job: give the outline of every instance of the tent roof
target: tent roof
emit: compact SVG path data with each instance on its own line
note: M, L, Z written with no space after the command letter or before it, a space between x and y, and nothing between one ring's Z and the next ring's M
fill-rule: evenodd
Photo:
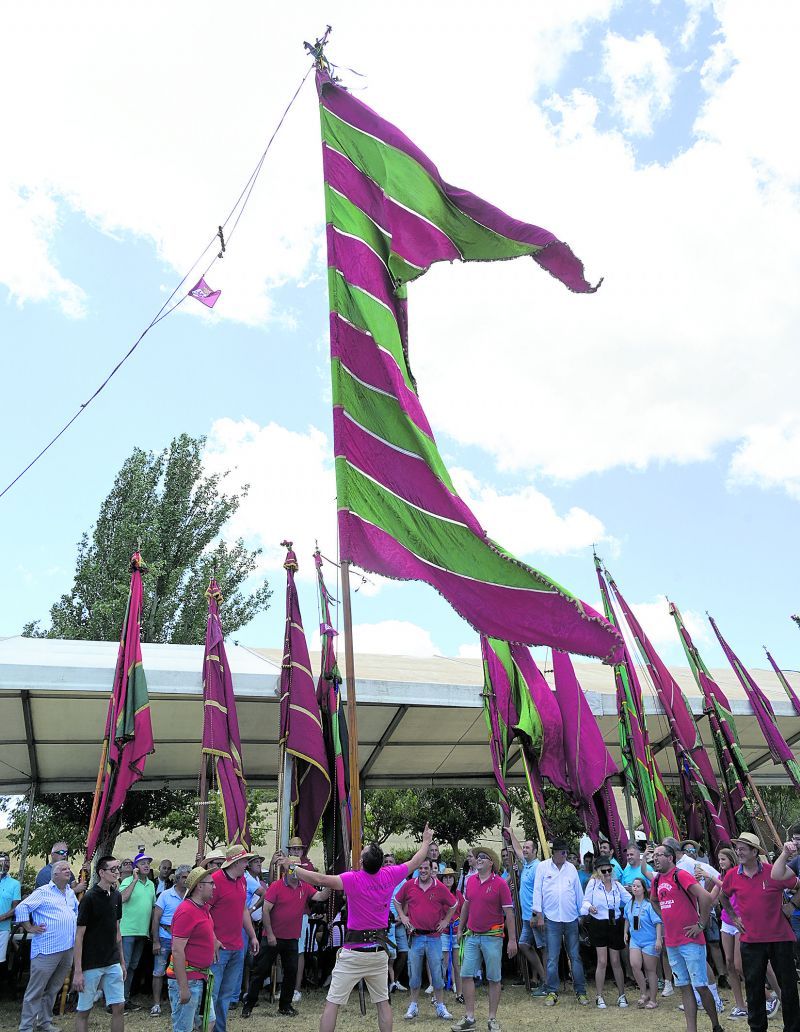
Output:
M481 700L482 668L479 659L361 655L356 657L360 764L363 782L370 787L493 783ZM100 748L117 653L117 643L11 637L0 642L0 793L21 793L35 782L41 791L88 791L94 789L100 757ZM150 696L156 751L148 760L142 787L194 787L198 780L202 706L202 646L143 644L142 649ZM235 688L246 775L251 786L275 785L278 771L278 683L281 655L277 650L251 649L230 642L227 647ZM762 784L788 783L784 770L773 765L749 704L732 671L711 671L731 702L743 750L755 779ZM614 758L619 761L618 726L612 670L597 663L576 663L576 672ZM772 702L785 738L791 743L800 740L800 721L772 671L754 670L754 676ZM665 780L675 779L676 767L661 706L645 688L645 705L651 736ZM689 700L705 742L709 743L708 724L702 716L702 702L688 668L672 669Z

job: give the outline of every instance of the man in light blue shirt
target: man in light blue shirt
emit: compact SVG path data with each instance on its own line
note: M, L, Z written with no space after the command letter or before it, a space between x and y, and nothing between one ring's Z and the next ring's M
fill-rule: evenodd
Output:
M19 881L10 876L9 872L10 864L10 859L7 853L0 853L0 964L4 965L6 961L8 941L10 936L11 920L14 916L14 912L21 899L21 887Z
M532 921L534 885L536 871L540 862L536 857L536 845L532 839L521 843L509 827L510 842L514 852L521 865L519 876L519 897L522 923L518 943L519 948L531 968L531 981L541 986L545 979L544 967L535 947L545 950L545 937L542 931L536 927ZM546 964L546 953L543 962Z
M630 842L626 850L627 863L618 879L624 887L630 885L636 877L642 878L649 890L655 872L644 859L637 843Z
M150 1013L152 1017L161 1015L160 1005L164 978L172 947L172 919L177 908L184 899L186 888L186 880L191 869L189 865L183 864L174 871L174 884L168 887L159 894L152 913L151 940L154 957L152 982L153 1002Z
M566 860L567 843L556 839L552 844L552 859L541 861L535 873L532 907L537 926L545 930L547 950L546 1005L553 1006L558 1003L560 984L558 965L562 941L564 942L571 962L574 988L579 1004L588 1005L586 994L585 976L579 952L578 918L584 895L581 887L576 868Z
M31 936L31 956L30 977L23 1001L19 1027L19 1032L31 1032L36 1026L43 1032L56 1032L52 1022L53 1007L56 996L71 968L75 938L78 905L76 895L69 886L72 875L67 861L58 861L52 865L51 880L47 885L39 887L17 906L15 913L16 921L21 922Z
M607 861L612 866L612 880L620 880L622 875L622 867L616 859L610 842L605 839L601 839L598 844L598 854L599 858Z

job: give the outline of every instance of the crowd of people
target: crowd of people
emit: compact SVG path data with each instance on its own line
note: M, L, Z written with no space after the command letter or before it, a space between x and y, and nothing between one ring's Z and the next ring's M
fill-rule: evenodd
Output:
M359 869L332 875L316 871L298 838L263 871L264 857L239 845L213 850L193 868L163 860L156 871L144 852L127 861L104 855L96 861L90 888L87 871L74 878L65 843L56 843L32 893L23 899L19 882L10 876L7 856L0 855L0 960L4 963L12 922L30 936L30 974L21 1007L19 1032L58 1032L52 1020L56 999L72 972L77 1032L87 1032L90 1011L101 1002L109 1013L112 1032L122 1031L136 973L148 951L152 954L152 1017L160 1017L167 995L173 1032L225 1032L232 1006L249 1020L266 984L275 994L280 970L277 1012L281 1019L294 1017L302 997L303 963L310 954L327 991L319 1032L334 1032L339 1011L359 984L375 1005L381 1032L392 1029L391 995L408 993L405 1020L415 1021L428 994L436 1016L457 1032L476 1029L476 985L487 986L487 1032L498 1032L503 976L512 965L534 1000L554 1008L569 983L579 1006L591 1006L586 979L593 974L595 1008L608 1008L609 984L616 988L616 1007L629 1008L628 987L638 990L637 1008L655 1011L662 1000L679 990L687 1032L697 1032L698 1011L706 1012L712 1032L719 1032L725 1006L718 989L727 985L735 1000L726 1017L747 1020L751 1032L766 1032L768 1019L781 1012L784 1032L800 1032L797 965L800 940L800 825L770 864L756 835L743 833L709 859L695 841L632 842L619 860L606 840L579 858L566 841L554 840L545 860L534 841L521 842L510 828L500 855L486 845L469 849L463 871L447 866L428 827L415 854L402 864L374 843L363 848ZM465 1011L457 1022L450 1007Z

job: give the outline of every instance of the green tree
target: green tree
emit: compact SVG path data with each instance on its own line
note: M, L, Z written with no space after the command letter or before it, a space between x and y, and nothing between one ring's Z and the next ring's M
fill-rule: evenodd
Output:
M471 843L489 829L499 825L499 815L495 791L476 787L459 788L432 788L416 789L407 793L408 805L408 830L419 836L428 822L439 840L448 843L452 849L455 864L460 862L459 848L462 841Z
M363 833L365 842L373 841L381 845L394 835L401 835L409 830L408 816L413 804L413 792L394 789L377 789L365 791L365 807Z
M788 785L779 785L775 786L763 786L760 790L766 809L776 829L784 840L788 834L788 829L800 820L800 794L794 786Z
M188 797L163 816L158 825L160 836L155 841L177 846L184 840L197 835L199 800L196 793L184 793ZM263 846L268 833L273 827L268 814L268 805L276 801L276 792L272 790L248 790L247 795L247 815L253 843ZM223 815L219 792L209 792L208 819L206 838L207 845L212 849L227 843Z
M201 457L205 439L182 434L158 454L136 448L123 465L93 527L80 538L73 587L51 607L49 629L40 629L37 621L24 625L23 635L86 640L118 640L129 589L129 557L139 543L147 569L143 576L144 597L142 635L144 641L196 644L204 640L207 608L204 592L212 575L216 576L224 598L222 620L228 635L268 608L271 592L266 580L249 595L240 589L256 568L260 550L248 550L241 539L229 544L219 537L228 519L236 512L248 488L239 495L222 492L222 476L204 476Z
M574 806L567 795L547 782L543 782L544 806L541 810L542 817L547 833L553 838L561 838L573 843L584 833L583 825ZM527 787L514 786L509 789L509 797L512 807L518 814L526 838L538 841L539 837L530 796Z

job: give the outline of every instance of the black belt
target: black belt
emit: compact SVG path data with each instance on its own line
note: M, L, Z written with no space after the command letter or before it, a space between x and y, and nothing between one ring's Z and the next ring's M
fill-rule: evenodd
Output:
M414 928L411 934L419 936L431 936L438 935L440 934L436 929L426 930Z
M383 951L384 947L380 946L351 946L348 948L355 952L379 952Z

